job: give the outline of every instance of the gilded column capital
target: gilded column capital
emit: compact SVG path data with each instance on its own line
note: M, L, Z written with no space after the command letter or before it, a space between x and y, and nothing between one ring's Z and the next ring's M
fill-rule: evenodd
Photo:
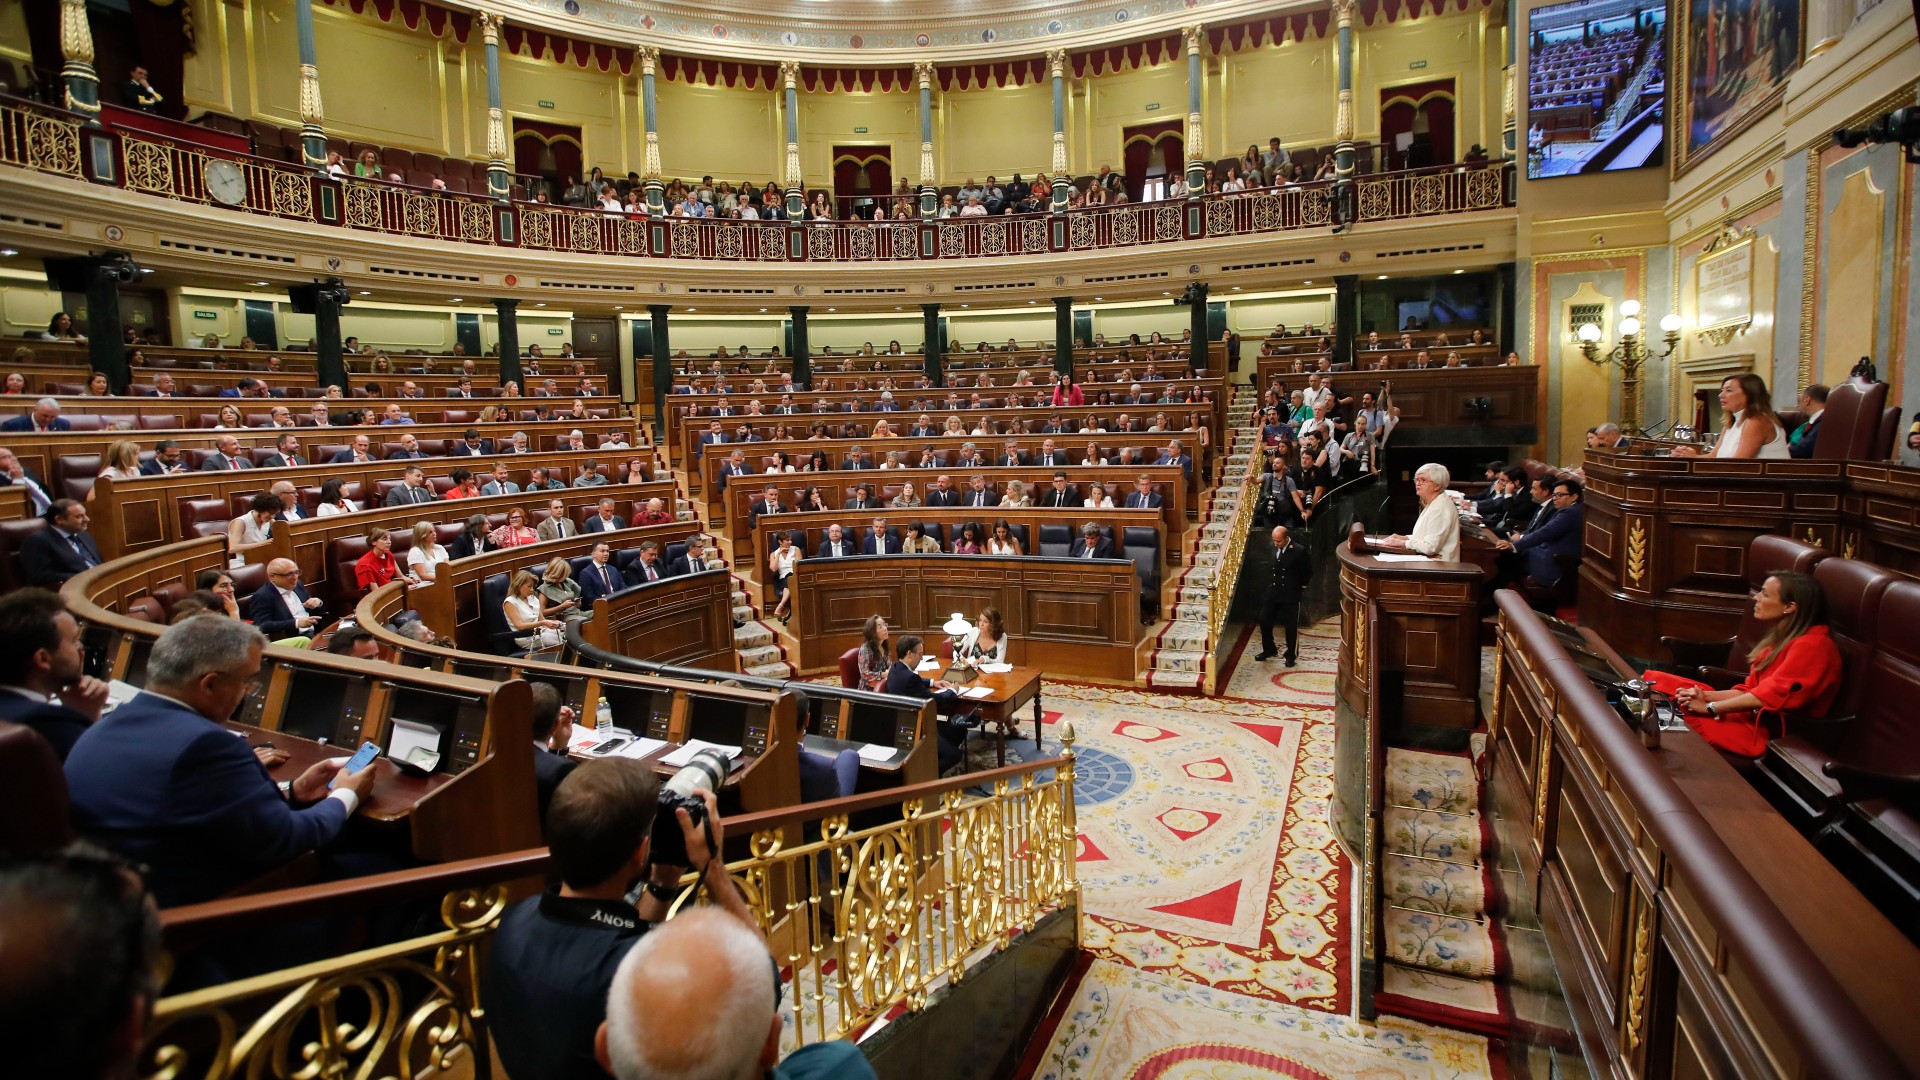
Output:
M798 73L800 68L799 62L795 60L786 60L779 63L779 70L782 81L783 88L790 90L797 88Z
M497 46L500 31L504 24L504 17L494 12L484 11L476 12L475 17L482 31L483 37L483 44L489 46Z
M935 64L930 61L917 61L913 66L917 86L923 89L931 88L933 84L935 75Z
M1055 49L1047 52L1046 57L1049 69L1049 77L1055 79L1064 78L1066 69L1067 53L1066 49Z
M643 76L650 76L656 74L660 53L658 47L647 45L642 45L635 48L635 55L638 60Z
M95 57L94 46L87 17L85 0L61 0L60 25L62 56L65 61L90 65Z
M1358 6L1358 0L1332 0L1332 5L1335 17L1337 29L1350 29Z
M304 127L317 129L324 124L324 112L316 64L301 64L299 70L299 108Z
M1205 25L1195 24L1182 28L1182 33L1185 39L1186 50L1189 55L1198 54L1201 50Z

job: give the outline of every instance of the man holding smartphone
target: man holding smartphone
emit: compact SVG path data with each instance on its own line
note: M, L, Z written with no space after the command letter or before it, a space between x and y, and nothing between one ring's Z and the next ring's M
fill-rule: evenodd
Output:
M162 907L208 900L337 838L374 787L375 768L345 774L340 759L318 762L282 788L271 779L266 766L286 760L282 751L270 751L264 759L221 723L233 714L258 678L266 639L254 626L208 613L169 627L154 643L147 667L146 689L87 730L74 745L65 766L75 828L147 867L149 888Z

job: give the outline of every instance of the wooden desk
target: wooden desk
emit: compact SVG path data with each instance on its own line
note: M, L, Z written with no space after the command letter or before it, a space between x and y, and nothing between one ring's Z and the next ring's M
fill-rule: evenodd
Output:
M1033 741L1036 752L1040 749L1043 718L1041 695L1041 668L1016 666L1010 672L994 673L971 670L956 674L956 670L950 663L942 677L964 690L982 686L990 688L993 693L983 698L961 698L955 703L958 709L978 709L985 725L990 725L996 739L996 766L1005 766L1006 741L1009 736L1018 737L1018 710L1027 703L1032 703L1035 728Z
M382 753L375 761L376 779L373 789L356 814L369 820L389 824L405 820L420 800L451 780L451 776L436 773L424 777L405 773ZM275 782L292 781L318 762L349 757L358 748L332 746L278 731L228 721L228 729L244 734L250 747L270 746L288 754L285 762L268 770Z
M800 667L805 672L831 666L845 650L858 644L866 617L877 614L886 618L895 635L914 634L936 641L943 637L940 628L954 610L971 613L992 605L1003 613L1009 636L1009 660L1016 664L1044 661L1048 671L1130 682L1137 679L1138 585L1131 562L995 556L892 555L799 560L792 581Z
M822 735L809 734L803 737L802 749L832 759L847 750L857 751L870 744L844 740ZM894 747L889 757L882 759L860 758L861 769L869 769L888 774L897 774L905 768L910 752Z

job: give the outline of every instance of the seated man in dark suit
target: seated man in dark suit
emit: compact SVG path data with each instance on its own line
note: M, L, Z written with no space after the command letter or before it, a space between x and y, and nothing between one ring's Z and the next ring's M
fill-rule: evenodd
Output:
M720 468L717 475L718 490L724 493L730 479L750 475L751 471L746 462L744 451L735 450L730 454L728 459Z
M100 551L87 530L90 516L84 503L69 499L58 499L52 503L46 515L50 526L28 535L20 544L19 557L27 584L57 589L73 576L102 562Z
M924 498L924 504L929 507L948 507L962 505L961 493L952 486L951 477L945 473L936 477L935 483L927 488Z
M228 471L254 468L253 463L236 437L230 434L222 434L216 437L216 453L208 457L201 465L201 471Z
M163 440L155 444L153 456L141 464L140 471L142 475L153 476L180 473L191 471L177 442L173 440Z
M855 495L844 503L843 508L850 510L862 510L875 508L877 504L873 498L872 490L870 485L862 484L856 490Z
M580 589L579 610L584 613L590 611L595 601L626 589L630 584L625 575L613 564L610 544L604 540L595 544L591 553L591 561L579 571L577 578Z
M997 506L1001 500L1000 494L988 489L984 475L976 474L969 479L969 487L962 497L960 505L970 507L981 508Z
M308 465L309 461L300 453L299 439L297 435L290 433L281 434L276 443L276 452L263 462L263 467L268 468L298 467Z
M0 432L46 432L71 430L71 423L60 416L61 406L55 398L47 397L38 400L27 415L11 417L0 423Z
M37 588L24 588L0 598L0 637L9 647L0 653L0 719L33 729L47 739L58 758L64 760L75 742L98 718L107 700L108 684L84 673L79 625L57 593Z
M146 672L146 690L86 730L68 756L65 768L75 828L149 868L146 883L162 908L210 899L339 837L347 821L372 791L377 770L370 767L348 775L337 758L316 763L280 791L259 755L220 722L234 713L260 671L265 639L254 627L225 617L205 613L168 628L153 645Z
M1002 466L1011 467L1023 466L1028 463L1025 453L1019 449L1017 441L1011 439L1006 442L1003 453L996 463Z
M26 512L34 517L44 515L51 505L53 498L44 481L37 475L25 469L11 449L0 447L0 486L20 485L25 489Z
M874 518L869 533L863 540L861 546L861 555L878 555L897 554L902 551L899 539L889 533L886 518Z
M544 836L547 810L555 789L574 769L577 763L567 757L566 744L571 735L573 717L570 709L564 708L559 691L551 683L535 682L531 684L531 713L538 816ZM552 745L557 737L560 745L557 749Z
M1192 472L1193 458L1185 454L1180 443L1176 440L1169 443L1154 464L1159 465L1179 465L1185 474L1190 476Z
M638 555L626 571L626 579L635 586L657 582L671 576L666 566L661 560L662 553L658 544L650 539L639 544Z
M888 667L886 680L880 692L920 699L934 698L944 706L951 707L958 699L956 690L945 680L930 682L916 672L923 656L923 643L921 637L909 635L898 639L896 646L897 659ZM962 756L961 748L969 729L978 725L977 713L969 712L951 719L940 719L936 724L940 769L943 774L959 763Z
M1082 525L1080 538L1073 543L1069 553L1070 557L1078 559L1110 559L1116 557L1112 540L1102 535L1099 528L1095 523L1090 522Z
M757 528L764 517L788 512L781 501L777 488L769 484L764 490L762 496L752 503L750 509L750 528Z
M1051 485L1041 493L1035 501L1035 505L1040 507L1057 508L1077 507L1083 505L1084 500L1075 487L1068 482L1065 473L1056 471L1053 476Z
M708 567L703 538L696 536L688 539L685 554L672 560L668 567L669 576L679 576L706 571Z
M841 525L836 523L828 527L827 534L818 547L815 557L824 558L834 558L850 556L856 552L853 543L846 539Z
M1583 534L1582 484L1572 479L1553 480L1551 499L1556 511L1544 524L1511 541L1503 540L1496 544L1504 552L1513 552L1524 556L1525 575L1538 585L1550 588L1559 582L1562 572L1558 556L1580 554ZM1513 580L1519 574L1513 569L1503 567L1507 580Z
M1134 491L1127 496L1125 503L1126 508L1161 508L1164 504L1164 497L1154 491L1150 477L1141 476L1136 479Z
M449 448L448 455L458 457L477 457L494 453L492 440L482 439L478 428L469 428L464 431L462 439L454 441Z
M286 557L269 560L266 570L268 583L251 594L246 616L271 642L311 634L321 622L318 612L323 605L319 599L311 596L301 582L299 565Z
M596 514L587 518L581 530L587 533L621 530L627 527L627 520L615 512L616 502L611 498L601 498L598 503Z

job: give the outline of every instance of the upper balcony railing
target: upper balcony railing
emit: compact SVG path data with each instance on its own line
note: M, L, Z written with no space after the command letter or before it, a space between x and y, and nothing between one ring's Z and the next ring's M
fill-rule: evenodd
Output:
M1333 226L1333 184L1329 181L1199 197L1049 213L904 221L768 222L643 216L530 202L511 202L387 182L325 176L286 163L137 132L85 127L73 116L15 99L0 99L0 163L115 186L131 191L263 216L427 240L601 256L754 263L894 263L1076 253L1218 238L1286 233ZM1355 223L1422 220L1512 207L1515 183L1509 162L1482 162L1363 176L1354 183Z

